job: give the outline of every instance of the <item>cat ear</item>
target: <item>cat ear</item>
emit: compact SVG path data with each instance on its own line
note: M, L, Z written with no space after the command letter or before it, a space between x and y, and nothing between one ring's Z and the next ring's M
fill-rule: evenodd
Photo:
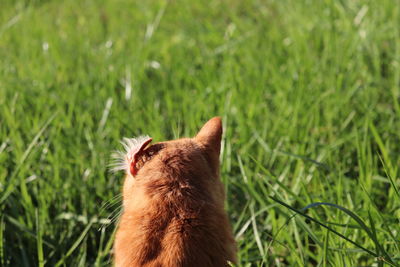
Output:
M211 119L201 128L201 129L196 136L195 139L197 141L206 147L206 148L211 149L219 156L221 143L222 133L222 125L221 118L219 117L215 117Z
M118 151L113 154L114 161L111 165L111 170L115 172L120 170L124 170L128 174L135 176L138 171L136 165L142 153L147 146L153 139L148 136L141 136L136 138L124 138L121 142L124 147L125 151Z
M129 171L132 176L134 176L137 174L138 170L136 167L136 164L139 158L143 151L152 140L152 138L148 138L143 140L143 143L139 144L136 150L137 151L134 151L130 165Z

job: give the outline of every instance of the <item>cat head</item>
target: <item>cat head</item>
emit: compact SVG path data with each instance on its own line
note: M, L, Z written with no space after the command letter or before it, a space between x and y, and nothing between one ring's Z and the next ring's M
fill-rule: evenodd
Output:
M199 173L209 172L214 176L218 176L219 168L219 157L222 133L222 125L220 117L214 117L207 122L193 138L185 138L169 141L162 142L150 145L152 139L148 136L143 136L136 138L124 138L122 143L126 151L114 153L115 162L111 169L115 171L123 170L129 178L140 178L141 175L148 175L160 173L164 171L168 173L175 172L201 172Z

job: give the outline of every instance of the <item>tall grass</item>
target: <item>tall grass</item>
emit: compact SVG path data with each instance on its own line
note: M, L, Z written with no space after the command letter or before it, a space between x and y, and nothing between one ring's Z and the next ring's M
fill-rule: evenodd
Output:
M0 0L0 266L106 266L111 264L112 242L119 209L122 174L110 174L107 169L112 151L118 147L120 138L148 134L156 141L193 135L209 117L222 115L225 130L221 158L221 176L226 187L227 206L238 245L239 266L400 266L400 103L400 5L394 0L340 1L327 0L209 1L130 1L126 0L42 1Z

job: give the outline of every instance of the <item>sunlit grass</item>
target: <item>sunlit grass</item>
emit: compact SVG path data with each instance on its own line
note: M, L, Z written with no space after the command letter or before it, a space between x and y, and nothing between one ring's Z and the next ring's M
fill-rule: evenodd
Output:
M0 6L0 266L106 266L111 264L112 240L119 209L122 174L112 174L107 169L112 151L118 148L120 138L148 134L156 141L194 135L201 125L212 116L221 115L225 128L221 159L221 176L226 186L228 211L239 247L239 266L400 266L400 104L400 6L394 1L296 1L292 0L244 1L94 1L19 1L3 0Z

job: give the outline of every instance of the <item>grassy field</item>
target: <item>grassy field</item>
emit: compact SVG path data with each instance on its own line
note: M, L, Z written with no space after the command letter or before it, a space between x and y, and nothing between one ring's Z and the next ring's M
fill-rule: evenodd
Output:
M134 1L123 0L41 1L0 0L0 266L110 266L115 219L120 206L121 174L109 174L108 167L112 150L120 148L120 138L148 134L156 141L193 135L209 117L222 115L225 128L221 159L221 173L227 192L227 208L238 244L240 266L400 266L400 4L393 0L362 1L316 0Z

